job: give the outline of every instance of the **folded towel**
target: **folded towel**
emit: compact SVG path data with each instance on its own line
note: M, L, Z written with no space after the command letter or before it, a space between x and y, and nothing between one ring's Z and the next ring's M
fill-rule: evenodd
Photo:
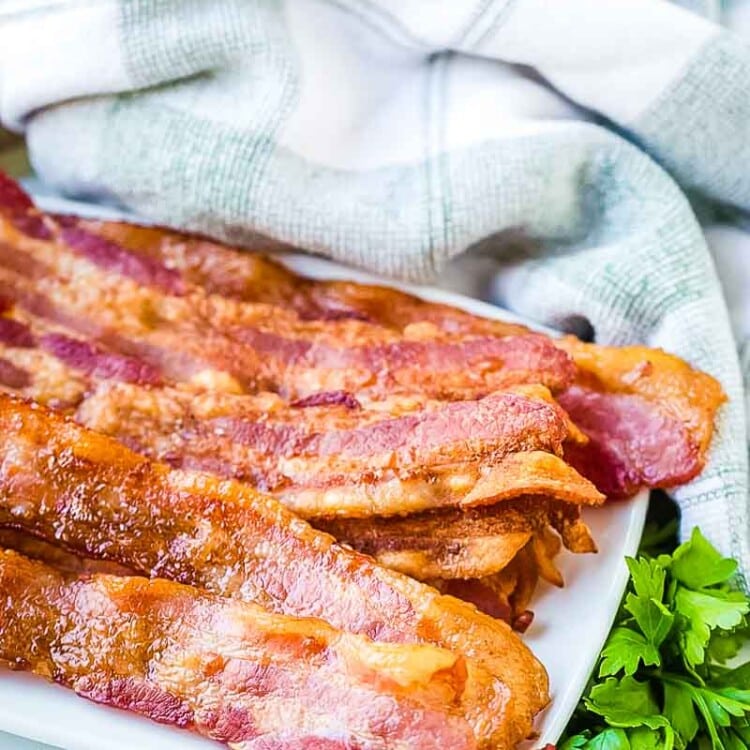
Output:
M712 4L715 20L697 14L698 0L677 5L657 0L453 0L211 0L5 0L0 6L0 117L7 126L26 131L33 165L45 180L66 193L117 203L158 222L189 228L242 244L261 234L395 277L424 281L460 273L451 260L466 253L494 280L485 291L499 302L538 321L569 330L588 320L601 343L645 342L675 352L721 380L731 400L723 410L709 465L699 479L673 493L681 507L683 532L697 523L724 552L739 558L750 576L747 432L738 340L747 379L750 374L750 240L741 229L713 228L710 235L727 278L724 293L696 211L705 223L750 209L750 49L741 36L750 14L738 6ZM741 30L724 31L720 11ZM733 335L725 295L731 295Z

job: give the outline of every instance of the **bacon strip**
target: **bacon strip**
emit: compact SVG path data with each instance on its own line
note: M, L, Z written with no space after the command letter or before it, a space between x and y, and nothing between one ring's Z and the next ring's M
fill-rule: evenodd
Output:
M421 402L419 410L392 417L387 409L301 414L263 395L256 398L218 394L191 394L168 389L146 391L132 386L103 384L80 405L75 416L81 423L138 447L139 451L178 467L203 469L227 477L234 477L274 493L306 519L336 512L339 516L391 515L460 504L473 492L472 504L488 503L517 491L522 484L530 492L556 491L556 481L564 475L572 495L578 492L583 503L598 493L560 461L540 459L533 451L560 453L568 434L565 417L556 405L510 392L496 393L477 402L439 403Z
M560 551L560 539L547 529L541 529L533 534L526 544L517 551L511 561L500 571L491 575L475 578L440 580L429 581L440 591L474 604L480 611L509 623L519 632L525 632L533 619L533 613L527 610L540 578L558 587L563 586L563 578L554 563L554 558Z
M477 332L483 335L524 335L529 329L520 325L487 321L449 306L425 301L414 296L388 287L342 281L312 280L299 276L280 263L259 253L237 250L201 237L161 228L141 226L119 222L106 222L84 219L79 222L82 227L133 251L159 261L180 272L186 282L202 287L211 293L248 302L261 302L292 310L305 320L331 320L346 316L401 331L415 324L430 323L449 333ZM481 322L489 324L481 330Z
M45 403L70 403L73 375L91 374L91 381L80 380L76 418L88 427L115 437L136 450L178 468L196 469L243 481L276 495L303 517L390 515L461 505L469 494L473 504L486 504L522 492L579 498L579 502L591 502L599 496L592 486L558 460L541 460L534 452L563 453L563 444L579 439L576 429L543 386L520 386L513 390L495 393L477 401L446 403L412 395L358 403L359 409L289 405L271 394L236 395L212 391L200 393L169 387L158 388L97 380L102 377L153 383L157 376L135 360L89 350L85 345L50 332L37 319L27 315L22 318L56 360L34 361L32 369L41 387L25 389L23 393ZM10 349L6 355L28 368L29 354ZM52 376L62 363L70 368L70 377ZM62 341L62 347L50 347L48 341ZM60 390L50 393L50 382Z
M292 310L220 296L189 283L161 260L139 253L89 231L77 219L46 217L47 225L53 228L54 241L42 242L27 236L11 219L21 209L0 206L0 240L14 247L11 258L0 252L0 290L26 309L69 327L72 332L96 337L92 344L103 344L122 355L139 357L160 370L165 378L175 381L188 380L207 369L232 375L240 388L276 390L296 399L316 392L342 390L385 394L396 388L413 389L440 397L473 397L518 383L540 383L558 392L571 382L574 372L570 358L544 337L534 334L498 336L453 336L430 327L399 333L355 319L304 320Z
M205 476L172 471L133 453L109 438L87 430L43 408L0 394L0 525L17 528L65 546L78 554L114 561L136 571L205 588L212 592L254 602L272 611L299 616L320 617L343 630L394 643L430 643L459 652L467 659L467 682L460 706L482 747L512 747L529 733L533 717L547 701L547 681L543 668L505 625L449 598L440 597L433 589L375 564L371 559L337 545L331 536L313 530L274 501L242 485Z
M574 356L579 369L575 384L560 395L560 402L589 438L587 446L568 446L565 457L611 498L626 498L644 487L669 487L687 482L702 470L713 432L714 417L725 397L718 382L704 373L692 369L687 363L662 351L640 347L605 347L586 344L569 337L559 343Z
M544 533L551 527L558 531L567 547L578 554L596 552L596 546L585 523L580 518L580 508L576 505L534 496L508 500L496 506L453 511L431 511L395 519L370 518L361 520L345 519L316 520L314 525L362 552L372 556L385 566L424 581L435 579L478 579L493 575L506 568L519 552L535 534Z
M94 701L140 713L159 722L185 728L245 750L261 747L296 748L331 741L333 747L378 750L396 746L423 747L436 742L445 747L469 750L478 747L470 727L456 711L466 674L463 658L436 646L375 643L364 637L338 631L323 621L270 614L257 605L229 600L166 580L101 575L71 576L9 551L0 552L0 658L28 671L49 677Z
M604 492L613 497L626 497L645 487L668 487L688 481L702 470L712 433L715 414L724 400L719 384L712 378L694 370L674 356L641 347L618 348L589 345L569 338L554 342L572 356L577 368L576 388L567 392L561 401L591 439L587 445L578 445L567 454L572 462ZM325 319L328 310L341 310L398 333L428 327L455 336L519 336L529 331L519 325L481 318L449 306L430 303L390 288L334 281L313 281L300 277L273 261L256 254L241 253L200 238L164 230L139 227L118 223L87 222L90 230L112 239L136 252L167 262L185 278L209 291L248 302L272 304L296 311L300 317Z

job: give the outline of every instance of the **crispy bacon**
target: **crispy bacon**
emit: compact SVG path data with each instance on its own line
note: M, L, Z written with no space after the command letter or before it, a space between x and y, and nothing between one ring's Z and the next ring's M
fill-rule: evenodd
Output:
M156 259L181 273L185 281L205 288L208 292L248 302L263 302L296 311L301 318L309 320L327 320L340 315L358 319L401 331L415 324L430 323L449 333L477 332L483 335L498 335L498 325L502 326L502 335L524 335L529 329L520 325L487 321L452 307L425 301L414 296L388 287L362 284L344 281L318 281L301 277L274 260L255 252L240 251L201 237L161 228L139 226L125 223L82 220L80 224L90 231L112 240L134 252ZM482 321L489 325L481 330Z
M79 403L75 418L87 426L117 438L138 451L176 467L201 470L241 480L276 495L303 517L389 515L460 505L471 495L471 505L485 504L523 492L590 501L598 496L594 488L559 460L538 455L539 451L562 454L563 445L579 439L576 429L543 386L522 386L475 401L447 403L412 395L366 402L357 409L307 406L302 410L268 393L252 396L211 391L199 393L171 387L155 388L123 383L97 382L97 376L148 381L137 365L107 369L103 365L120 363L119 355L108 355L109 359L63 356L63 363L70 366L71 377L49 377L60 367L60 351L52 350L59 361L34 361L33 371L41 386L23 391L43 403ZM71 393L71 381L87 369L94 378L88 385L81 381L77 402ZM61 338L27 315L38 339ZM10 350L7 354L26 366L28 355ZM50 382L61 389L50 393Z
M523 547L537 534L549 532L550 527L557 531L568 548L577 553L596 553L596 546L585 523L581 520L579 507L574 504L531 496L508 500L496 506L450 511L432 511L410 515L399 519L385 518L315 520L315 525L358 550L375 558L383 565L421 580L444 579L478 579L493 575L507 567Z
M331 536L315 531L273 500L237 483L220 481L210 476L171 471L132 452L107 437L85 429L41 407L0 394L0 525L18 528L62 545L79 554L113 561L141 573L159 576L262 605L269 610L292 615L321 617L340 629L395 643L430 643L457 651L467 658L467 682L460 706L483 747L512 746L529 733L533 716L547 701L547 683L543 668L507 627L450 598L440 597L433 589L375 564L371 559L337 545Z
M94 701L140 713L158 722L190 729L238 748L252 750L273 739L273 748L303 747L306 742L337 740L343 746L382 750L394 746L423 747L436 742L441 746L468 750L478 747L470 726L457 710L467 674L464 659L445 649L429 645L377 643L361 636L340 631L322 621L269 613L257 605L226 599L166 580L100 575L70 576L9 551L0 551L0 658L16 666L53 679Z
M562 576L554 563L554 557L560 552L560 540L549 529L543 528L536 531L526 543L514 555L513 559L501 570L491 575L475 578L440 580L431 580L432 585L442 592L474 604L480 611L509 623L516 631L525 632L533 621L533 614L528 608L540 578L558 587L564 586Z
M577 367L576 388L566 393L562 401L576 419L587 424L588 445L576 445L568 454L575 465L609 495L619 497L630 495L642 487L667 487L687 481L702 470L713 429L714 415L724 399L719 383L669 354L640 347L612 348L590 345L568 338L555 343L571 355ZM529 331L522 326L481 318L449 306L430 303L390 288L335 281L312 281L300 277L270 259L258 255L240 253L204 239L173 232L114 223L88 222L89 230L112 239L135 252L167 262L186 279L210 292L249 302L271 304L296 311L301 317L323 319L328 309L360 314L373 325L402 333L427 326L453 336L518 337ZM637 431L631 427L636 420L641 427Z
M183 468L203 469L226 477L235 477L273 493L303 517L393 515L439 507L488 504L524 492L551 495L581 502L595 502L600 496L591 485L551 452L560 452L567 431L556 407L512 393L496 393L482 401L427 405L424 410L394 418L378 411L360 411L353 415L314 416L295 421L296 414L264 397L181 394L173 390L144 392L131 386L103 385L77 409L76 418L85 425L136 445L139 451ZM271 410L261 416L255 411L257 402Z
M540 383L557 392L570 384L575 373L570 358L545 337L534 334L495 336L453 335L427 325L398 333L354 318L313 320L303 319L293 310L217 295L189 282L160 259L130 249L90 231L84 224L47 216L46 221L54 230L54 241L40 242L27 236L9 219L15 210L0 205L0 241L14 247L11 254L0 253L0 291L26 310L69 328L72 334L93 336L92 344L105 345L116 353L139 357L160 370L164 378L178 382L192 379L206 369L226 373L244 390L266 389L281 392L293 398L303 398L317 392L344 390L387 394L395 388L413 389L441 397L474 397L518 383Z
M718 382L704 373L694 370L686 363L662 351L640 347L613 348L585 344L569 337L560 343L574 356L578 366L576 383L559 396L560 402L589 439L587 446L567 446L566 458L611 498L628 497L643 487L668 487L684 483L696 476L703 467L713 431L714 416L725 398Z
M464 454L476 453L501 457L511 452L535 449L558 453L568 430L558 410L548 404L511 393L500 392L478 401L444 403L441 409L372 422L364 426L326 432L307 432L302 429L230 416L213 418L208 424L209 434L230 439L253 450L283 458L311 455L317 455L327 460L342 459L344 465L366 459L371 468L431 466L462 459L461 448Z

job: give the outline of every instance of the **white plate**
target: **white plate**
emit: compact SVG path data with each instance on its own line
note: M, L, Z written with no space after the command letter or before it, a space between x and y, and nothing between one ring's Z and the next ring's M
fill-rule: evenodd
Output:
M537 747L557 741L575 707L611 626L627 580L624 556L635 554L642 533L649 495L645 491L632 500L584 512L600 550L596 556L563 553L558 560L567 585L561 590L542 584L533 600L534 622L524 639L546 667L550 676L552 703L536 723L541 736L532 744ZM207 750L223 746L199 738L187 732L162 726L126 712L93 704L74 695L71 691L26 674L0 671L0 729L69 750ZM492 318L518 321L517 317L494 306L439 289L398 284L324 260L301 255L283 257L284 262L297 272L316 278L334 278L389 285L414 293L425 299L450 304L476 314ZM45 200L40 202L51 209L92 213L91 208ZM4 749L13 750L0 737Z

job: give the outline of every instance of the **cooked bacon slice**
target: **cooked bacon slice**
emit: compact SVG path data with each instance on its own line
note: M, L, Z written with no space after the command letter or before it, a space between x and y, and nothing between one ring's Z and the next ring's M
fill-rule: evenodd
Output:
M165 380L176 382L200 380L206 371L230 375L241 390L275 390L294 398L303 398L316 392L341 390L389 393L395 388L414 389L440 397L474 397L518 383L541 383L558 392L572 381L574 370L570 358L544 337L534 334L498 336L453 336L428 325L399 333L355 319L302 320L296 312L263 303L253 303L209 293L204 288L187 282L161 261L133 251L88 230L75 219L46 216L43 221L54 237L48 242L26 234L15 219L20 211L15 200L9 209L0 202L0 241L13 250L0 253L0 294L14 300L22 309L63 327L74 337L91 339L89 346L108 349L113 354L139 358L158 371Z
M483 747L511 747L530 732L532 719L547 701L547 682L543 667L503 623L497 622L423 584L379 566L370 559L336 544L332 537L312 529L273 500L237 483L169 469L131 452L116 441L79 426L43 408L0 393L0 525L17 528L62 545L79 554L114 561L135 571L205 588L212 592L254 602L274 612L322 618L340 629L395 643L431 643L454 650L467 658L467 682L460 706Z
M148 381L148 370L118 355L91 358L85 351L82 364L77 363L78 345L70 347L63 336L64 357L48 346L41 353L27 348L0 347L0 352L34 373L34 382L20 393L59 407L77 401L76 419L86 426L114 437L142 453L178 468L196 469L239 480L275 494L300 515L310 519L333 514L344 516L392 515L467 504L482 505L525 492L588 502L598 497L594 487L558 460L537 453L562 454L564 444L581 439L578 431L544 386L520 386L473 401L443 402L416 395L357 401L357 408L340 400L351 394L333 393L337 405L314 405L310 399L290 405L274 394L245 395L170 387L148 387L132 381ZM32 338L44 341L59 338L31 315L9 320L24 325ZM317 394L317 400L331 400L327 394Z
M199 469L241 480L277 495L285 504L307 519L330 515L357 517L404 514L431 508L488 504L523 491L591 503L600 497L594 488L556 457L569 435L565 416L558 406L535 396L502 391L475 402L436 403L413 398L410 411L403 400L393 399L392 410L382 403L371 409L291 409L270 394L253 397L210 393L193 394L173 389L147 390L130 385L101 384L76 410L76 419L88 427L113 436L149 456L183 468Z
M93 701L139 713L159 722L187 728L240 749L309 747L320 741L333 747L381 750L392 747L425 747L431 744L468 750L478 747L471 729L458 710L467 672L463 658L445 649L429 645L377 643L359 635L343 632L320 620L273 614L256 605L224 598L166 580L102 575L68 575L11 551L0 551L0 658L19 668L50 678Z
M398 519L386 518L316 520L314 525L362 552L376 558L381 564L421 580L442 579L478 579L493 575L506 568L536 534L550 535L550 528L554 528L571 551L579 553L596 552L596 546L585 523L580 519L580 506L543 497L528 496L505 501L495 506L451 511L433 511L406 516Z
M555 343L573 356L578 372L576 387L567 392L561 401L590 438L588 445L574 446L567 454L579 470L596 483L600 490L613 497L625 497L644 487L668 487L688 481L702 470L713 429L714 417L724 398L719 383L670 354L642 347L615 348L584 344L570 337ZM136 252L157 259L180 271L185 279L214 293L249 302L272 304L296 311L303 318L324 320L332 311L401 333L428 325L452 336L518 336L529 330L520 325L481 318L449 306L427 302L391 288L334 281L314 281L302 278L276 262L257 254L242 253L206 240L166 230L95 221L84 223L88 230L111 239Z
M368 322L401 331L414 324L432 323L448 333L471 332L477 330L479 318L450 306L424 301L412 295L388 287L333 280L312 280L299 276L280 263L259 253L280 248L256 246L253 252L242 251L193 235L156 227L147 227L121 222L109 222L81 219L79 223L81 227L141 255L154 259L181 273L184 281L202 287L211 293L248 302L261 302L293 310L304 320L333 320L346 318ZM503 335L528 334L528 327L503 322ZM496 321L485 321L490 324L481 334L498 335Z
M578 367L576 383L560 395L560 402L589 439L587 446L571 445L566 448L566 458L611 498L629 497L643 487L669 487L687 482L701 472L713 432L715 414L725 398L719 383L711 377L693 369L685 362L662 351L640 347L608 347L589 345L569 337L559 343L574 356Z
M438 590L471 603L486 614L508 622L516 630L524 633L533 619L533 614L528 608L540 577L558 588L563 586L563 577L553 562L560 549L560 539L546 528L535 532L504 568L495 574L478 578L439 580L430 581Z

